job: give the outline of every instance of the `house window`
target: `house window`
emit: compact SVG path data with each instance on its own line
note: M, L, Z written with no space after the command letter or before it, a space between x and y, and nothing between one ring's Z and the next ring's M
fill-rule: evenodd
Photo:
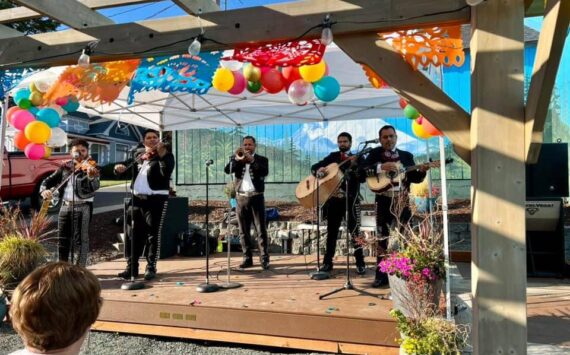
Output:
M116 144L115 153L115 158L117 162L126 161L128 156L129 146L121 144Z
M115 130L115 132L117 135L130 136L130 133L129 126L125 124L117 124Z

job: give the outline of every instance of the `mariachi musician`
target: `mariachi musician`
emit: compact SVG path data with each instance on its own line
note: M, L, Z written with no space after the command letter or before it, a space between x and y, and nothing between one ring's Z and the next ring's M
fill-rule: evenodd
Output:
M326 250L320 271L329 272L333 270L333 258L335 254L337 240L341 223L345 217L347 201L349 210L347 225L351 236L356 264L356 270L357 274L361 275L365 274L366 270L362 247L357 243L356 239L360 233L360 199L359 195L360 187L360 183L364 181L358 174L355 167L358 163L357 157L351 155L350 150L352 142L352 136L346 132L342 132L337 136L338 151L332 152L322 160L312 166L311 171L313 175L320 177L326 173L326 168L329 164L334 163L340 164L348 159L352 159L351 163L342 164L340 168L343 173L348 169L352 168L349 174L348 191L346 191L345 182L341 183L339 188L335 194L329 198L327 202L323 205L323 213L326 217L327 221L327 239Z
M129 165L133 167L134 173L132 178L131 187L133 195L132 203L126 214L127 222L125 253L127 260L127 265L124 271L117 276L127 279L138 277L139 269L139 259L146 247L147 264L144 276L144 280L151 280L156 277L157 269L157 260L159 251L160 235L168 201L170 182L170 178L175 165L175 160L173 154L169 152L165 144L159 141L159 132L148 128L143 135L143 148L136 151L135 158L114 166L115 173L121 174L129 169ZM130 255L132 247L134 247L134 255Z
M89 248L89 236L88 231L93 209L93 203L95 192L100 187L99 172L95 161L91 159L88 154L89 143L81 138L70 141L69 147L73 160L68 161L43 181L40 187L40 193L45 203L49 203L55 194L59 195L63 201L58 217L58 260L67 262L71 253L71 260L77 264L86 267ZM76 246L78 246L78 256L74 259Z
M230 159L224 170L226 174L230 174L235 173L236 182L235 186L237 202L237 212L240 241L243 253L243 261L239 268L248 268L253 266L251 234L250 230L253 222L257 232L257 239L260 256L260 263L263 269L268 269L270 260L268 250L267 234L265 210L264 189L264 181L269 172L268 167L268 158L255 153L256 145L255 137L247 136L242 139L242 146L237 149L235 154Z

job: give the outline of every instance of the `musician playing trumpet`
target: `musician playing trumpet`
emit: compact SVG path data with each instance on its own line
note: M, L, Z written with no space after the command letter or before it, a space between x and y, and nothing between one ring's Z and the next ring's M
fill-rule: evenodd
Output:
M418 183L422 182L426 175L426 171L429 170L429 164L414 170L407 172L401 185L395 186L385 191L376 194L375 202L377 229L377 234L380 238L377 247L377 258L375 279L371 287L377 288L388 284L388 278L387 274L380 271L378 265L383 259L386 253L388 247L389 229L390 224L397 218L403 226L411 219L411 211L408 204L407 196L407 192L411 183ZM379 130L379 141L381 146L374 148L366 158L362 166L362 175L375 176L384 171L398 173L398 162L405 167L413 166L415 165L412 153L405 151L396 148L397 136L394 126L386 125ZM396 202L404 204L398 212L394 205ZM399 217L393 214L399 212Z
M344 182L340 184L339 190L332 196L328 200L323 206L323 214L327 220L327 240L326 249L322 265L319 271L330 272L333 270L333 260L335 253L337 240L341 223L345 218L346 204L346 198L348 198L349 211L347 224L353 243L357 274L361 275L365 274L366 270L362 247L355 242L360 233L360 200L359 196L360 184L363 180L357 173L357 169L351 169L349 177L348 191L345 191L346 187ZM337 139L338 151L332 152L322 160L312 166L311 169L312 174L320 178L327 174L326 166L332 163L336 163L340 164L347 159L352 159L353 162L341 165L340 168L343 173L352 165L354 166L358 164L357 158L351 155L350 151L352 142L352 137L348 132L343 132L338 135Z
M268 159L256 153L256 142L254 137L250 136L245 136L242 141L242 146L237 149L235 153L230 159L224 170L226 174L230 174L235 173L235 185L237 204L237 212L240 241L243 253L243 261L239 268L248 268L253 266L252 245L250 232L252 223L255 227L257 232L257 239L260 256L260 263L263 269L269 269L269 259L266 223L264 193L264 181L268 173Z
M89 158L88 150L89 146L87 141L80 139L75 139L69 143L70 153L74 159L66 162L58 169L44 180L40 187L40 193L43 199L50 201L55 193L63 199L58 218L58 260L67 262L70 257L70 251L74 251L73 263L86 267L89 248L88 230L93 210L93 203L95 192L100 187L99 172L95 162ZM51 190L67 180L56 192Z

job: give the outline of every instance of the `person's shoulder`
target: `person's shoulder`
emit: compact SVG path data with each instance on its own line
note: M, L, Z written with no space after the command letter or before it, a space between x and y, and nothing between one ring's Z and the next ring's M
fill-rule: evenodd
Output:
M267 160L268 160L268 158L262 155L256 153L255 156L256 159Z
M413 154L411 152L399 149L397 149L398 152L400 156L408 156L413 157Z
M9 354L7 355L37 355L37 353L31 352L28 350L24 348L16 351Z

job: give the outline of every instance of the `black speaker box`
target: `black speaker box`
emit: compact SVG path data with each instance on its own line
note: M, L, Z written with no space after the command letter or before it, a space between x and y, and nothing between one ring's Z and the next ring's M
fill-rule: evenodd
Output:
M184 233L188 231L188 222L189 212L188 197L169 197L165 219L163 222L161 235L159 259L164 259L176 255L177 253L179 241L179 234Z
M565 197L569 196L568 171L568 143L547 143L542 145L537 163L526 166L526 192L527 198L546 197Z

